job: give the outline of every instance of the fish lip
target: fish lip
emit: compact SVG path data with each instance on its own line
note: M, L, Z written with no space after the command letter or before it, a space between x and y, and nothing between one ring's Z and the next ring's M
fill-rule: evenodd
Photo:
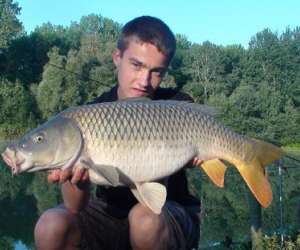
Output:
M25 159L24 158L20 159L16 160L18 161L13 161L4 151L1 155L4 161L11 169L12 174L13 176L18 175L21 171L21 166L25 161Z
M10 159L5 153L4 151L2 154L1 152L1 155L3 160L8 166L13 167L13 163Z

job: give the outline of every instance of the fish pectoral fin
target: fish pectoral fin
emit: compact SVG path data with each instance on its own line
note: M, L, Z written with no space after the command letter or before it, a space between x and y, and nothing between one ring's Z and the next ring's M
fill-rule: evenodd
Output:
M155 214L160 214L163 206L165 204L167 193L165 186L159 183L155 182L146 182L144 183L135 183L136 188L132 188L131 190L134 195L141 204L147 207L152 210Z
M224 187L224 178L227 167L223 162L218 159L211 159L213 160L208 160L203 162L200 166L202 168L212 181L213 183L219 187Z
M93 169L94 171L95 172L103 177L113 186L117 186L120 184L119 175L118 169L116 167L109 165L99 165L91 163L89 163L89 167Z

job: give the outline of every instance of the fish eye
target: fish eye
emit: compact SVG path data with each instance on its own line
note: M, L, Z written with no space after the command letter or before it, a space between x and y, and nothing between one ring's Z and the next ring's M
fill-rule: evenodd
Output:
M42 143L44 139L44 136L41 134L38 135L34 137L34 142L37 143Z

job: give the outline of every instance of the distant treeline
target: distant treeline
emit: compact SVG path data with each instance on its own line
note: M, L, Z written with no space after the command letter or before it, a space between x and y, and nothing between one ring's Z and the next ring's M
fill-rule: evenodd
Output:
M17 17L21 10L12 0L5 0L0 3L0 135L4 137L14 137L69 106L82 104L91 100L116 83L115 71L111 56L122 25L96 14L82 17L79 23L73 22L67 27L53 25L49 23L44 24L27 35ZM293 29L287 28L281 35L266 29L259 32L251 38L247 49L239 45L219 46L208 41L201 44L191 43L184 35L177 35L177 52L164 81L163 86L175 87L192 95L197 102L217 106L221 111L221 118L224 123L238 131L258 138L262 138L283 145L300 143L300 27Z

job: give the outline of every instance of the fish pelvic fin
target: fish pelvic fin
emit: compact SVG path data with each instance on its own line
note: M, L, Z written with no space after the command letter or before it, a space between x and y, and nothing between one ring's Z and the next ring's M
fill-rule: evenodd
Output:
M246 152L246 161L233 162L234 166L235 165L251 191L263 208L264 207L268 207L272 201L272 192L270 184L265 173L265 167L269 164L279 159L283 156L283 152L280 148L273 145L269 143L254 139L251 139L249 142L248 152ZM247 159L247 155L253 156Z
M159 183L155 182L147 182L145 183L135 183L135 188L131 188L131 190L134 195L141 204L147 207L152 210L155 214L160 214L163 206L165 204L167 193L165 186Z
M215 185L222 188L223 186L224 188L224 178L227 167L221 160L217 159L214 159L205 161L200 165L199 165L209 177Z

